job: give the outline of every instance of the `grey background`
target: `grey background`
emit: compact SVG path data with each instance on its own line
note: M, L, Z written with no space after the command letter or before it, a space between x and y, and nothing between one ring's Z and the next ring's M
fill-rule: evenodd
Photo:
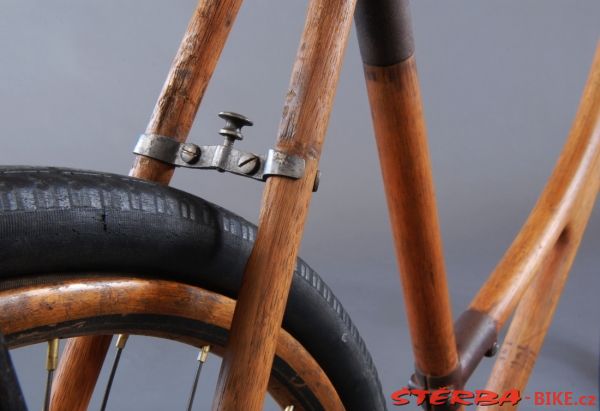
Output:
M600 1L540 1L440 2L420 0L412 5L417 51L448 270L455 315L464 309L522 224L549 175L572 122L599 33ZM130 152L138 134L143 131L195 1L1 1L0 6L0 164L56 165L126 173L132 161ZM320 191L314 197L301 255L328 281L356 322L377 364L386 396L404 384L412 369L410 347L356 40L352 33L322 160L323 178ZM205 144L218 143L221 121L214 116L221 110L236 110L254 119L256 126L247 130L242 148L260 152L272 147L305 12L305 2L253 0L243 6L197 118L191 140ZM597 206L527 391L573 391L579 395L597 392L600 216ZM195 350L164 341L156 345L133 338L124 357L119 383L129 382L129 388L114 390L113 409L183 409L194 369ZM172 183L256 221L262 184L217 173L180 170ZM15 356L32 410L42 402L43 347L16 351ZM491 361L487 361L470 386L482 389ZM210 402L208 386L197 407L204 410ZM202 380L214 379L219 365L214 358L206 366L215 373ZM521 409L536 408L526 401Z

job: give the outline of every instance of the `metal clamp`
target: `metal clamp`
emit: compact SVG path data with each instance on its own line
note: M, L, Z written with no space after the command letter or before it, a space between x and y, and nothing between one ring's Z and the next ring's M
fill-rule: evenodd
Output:
M262 181L271 176L281 176L294 179L298 179L304 175L305 169L305 160L300 157L287 154L270 148L265 156L241 151L233 147L234 141L243 139L241 128L246 125L252 125L251 121L239 114L228 112L222 112L218 115L227 121L226 126L220 130L220 134L226 138L223 145L200 146L192 143L180 143L169 137L156 134L142 134L139 139L133 151L136 154L152 158L177 167L181 167L201 169L213 169L223 172L228 172ZM318 187L318 172L313 191Z
M497 322L486 313L476 311L471 308L462 313L454 325L459 362L455 368L447 374L442 376L434 376L426 374L415 366L415 372L409 380L408 389L432 390L443 388L450 390L461 390L464 386L484 356L490 357L495 355L498 350ZM425 411L455 411L460 408L460 404L451 404L448 400L445 404L432 406L427 399L422 405Z

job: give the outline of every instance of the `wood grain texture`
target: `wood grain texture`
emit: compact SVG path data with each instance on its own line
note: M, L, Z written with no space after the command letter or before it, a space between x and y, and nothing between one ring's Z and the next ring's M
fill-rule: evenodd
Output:
M86 410L92 395L103 364L107 349L112 339L112 335L79 337L75 340L70 340L71 343L66 345L63 355L70 361L60 361L59 366L56 371L56 379L63 382L58 389L52 389L50 410L58 411ZM78 380L72 380L75 376Z
M442 246L431 171L426 129L414 56L393 66L380 67L365 65L364 70L389 212L403 288L414 353L417 367L426 375L439 376L447 375L457 367L458 363L451 310L443 257Z
M3 325L3 331L8 335L46 325L75 320L83 320L98 316L129 314L156 314L186 318L204 322L227 330L231 325L235 304L234 300L197 287L168 281L110 277L100 278L96 277L82 280L70 280L48 285L37 285L25 288L0 291L0 321ZM311 355L286 330L281 330L276 341L276 354L287 362L298 374L327 410L343 411L344 407L333 385ZM282 406L294 404L297 409L301 409L276 380L270 380L268 389ZM158 333L152 329L143 334L167 338L201 347L206 341L192 339L186 336ZM90 346L106 336L86 336L83 340L93 340ZM219 347L211 347L211 352L221 355L224 350ZM34 342L45 337L29 334L29 338ZM61 403L60 410L73 410L82 408L66 408L65 403ZM68 406L78 406L74 401ZM82 355L80 350L73 355ZM85 369L90 372L95 370Z
M101 335L99 336L71 338L67 340L63 354L59 360L59 365L57 369L52 388L50 408L51 411L86 411L90 401L112 339L112 335Z
M575 256L574 247L570 244L569 235L564 235L556 244L550 256L546 260L528 288L518 306L491 373L486 389L499 393L514 389L524 392L529 377L532 371L557 305L564 285L567 279L570 266ZM509 410L518 408L509 404L501 406L478 407L482 410Z
M590 74L571 131L555 168L543 192L520 232L473 301L470 308L487 313L497 320L499 329L512 313L534 278L546 260L550 259L560 237L568 234L570 246L575 252L582 236L600 186L600 43L599 41Z
M229 411L245 410L257 411L262 409L269 371L273 360L274 346L280 328L310 200L318 163L350 28L355 4L355 0L311 0L305 26L293 71L280 125L277 146L278 150L306 158L305 175L299 180L271 177L267 182L263 197L256 242L246 267L226 354L223 361L212 410Z
M503 275L511 283L507 289L483 289L492 300L486 305L477 297L474 303L490 310L501 318L510 313L512 298L519 299L515 314L487 384L487 389L499 392L510 389L525 390L529 378L555 311L595 202L600 185L600 45L599 41L592 67L570 135L553 175L527 222L519 235L494 273L497 277ZM544 235L551 243L547 250L523 248L520 255L522 259L529 259L533 272L525 271L520 275L533 278L513 279L515 269L522 266L511 267L508 263L520 263L519 259L512 256L514 246L528 247L527 237ZM502 410L516 409L516 407L505 405ZM487 410L501 409L497 405ZM525 237L522 243L518 243L520 237ZM555 232L560 232L555 240Z
M200 0L190 21L161 92L146 130L148 134L154 133L173 138L181 143L185 141L192 126L196 113L216 66L234 21L243 0ZM156 160L138 155L129 175L165 184L168 184L173 174L173 167Z
M171 137L180 142L185 141L192 126L194 118L207 86L212 75L241 4L243 0L223 0L218 2L210 0L200 0L189 23L146 129L146 133L153 133ZM82 378L93 378L95 374L81 374L87 368L92 369L101 368L110 343L110 337L91 337L69 340L59 373L53 386L53 398L64 400L68 393L79 392L75 397L90 398L95 384L95 380L80 384ZM169 183L174 171L174 167L153 159L137 155L129 175L164 184ZM88 408L80 401L82 408L61 408L75 410ZM53 406L58 406L57 402L53 401Z

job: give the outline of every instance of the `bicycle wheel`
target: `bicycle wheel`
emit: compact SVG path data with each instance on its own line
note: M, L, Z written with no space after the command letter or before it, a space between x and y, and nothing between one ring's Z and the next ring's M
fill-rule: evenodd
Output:
M213 292L180 283L151 279L143 279L120 276L85 275L47 276L24 281L16 288L11 287L0 292L0 318L9 348L39 343L56 338L122 333L166 338L198 347L209 344L213 353L222 354L235 304L233 300ZM291 335L283 331L279 339L277 353L268 390L281 407L293 405L300 410L344 410L334 387L313 358Z
M1 167L0 175L0 290L25 290L29 287L46 287L59 281L95 281L103 273L122 274L152 283L161 280L176 281L188 286L199 287L221 296L235 299L246 261L251 251L256 229L252 224L220 207L178 190L123 176L94 172L53 168ZM299 258L282 327L307 350L330 380L347 410L382 410L386 408L376 370L361 338L341 304L328 287L312 269ZM122 326L108 320L113 314L85 317L102 332L127 332ZM204 334L192 336L178 328L172 336L168 331L163 335L180 340L209 338ZM6 336L9 344L21 344L25 341L18 334L8 332ZM224 342L226 338L226 328L212 327L217 330L212 338ZM295 399L317 397L304 391L291 393ZM311 405L311 401L298 400L305 409L318 409L324 405ZM67 314L63 319L65 335L71 335L68 325L71 320ZM40 330L54 322L37 323L33 329ZM151 327L146 333L164 333ZM24 318L12 313L9 318ZM83 333L94 333L93 327ZM95 273L74 276L74 273ZM2 331L7 326L3 318Z

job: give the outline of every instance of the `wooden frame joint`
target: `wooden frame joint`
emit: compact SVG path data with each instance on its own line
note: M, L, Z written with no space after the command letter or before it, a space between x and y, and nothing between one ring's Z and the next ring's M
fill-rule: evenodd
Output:
M497 334L497 322L487 314L473 309L468 309L459 317L454 326L459 363L454 370L443 376L426 375L416 367L415 372L411 378L409 384L411 388L431 391L439 389L459 390L463 388L481 360L485 356L492 356L496 353L498 335ZM426 401L423 408L428 411L452 411L457 409L458 405L445 404L433 406Z

